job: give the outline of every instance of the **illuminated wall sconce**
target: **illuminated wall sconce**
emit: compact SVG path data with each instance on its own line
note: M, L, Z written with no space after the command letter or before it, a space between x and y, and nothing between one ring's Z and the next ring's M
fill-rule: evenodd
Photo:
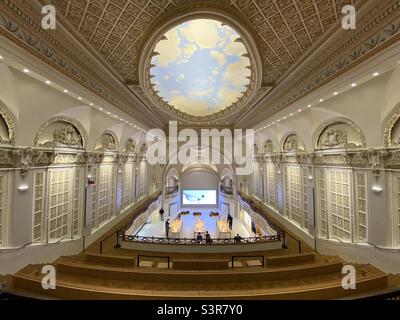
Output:
M22 183L18 186L17 190L22 193L25 192L27 192L29 190L29 186L28 184L23 182L24 183Z
M372 191L375 193L379 194L383 192L383 188L379 185L373 185L372 187Z
M314 178L312 175L309 175L308 178L308 180L312 181Z
M92 179L92 174L90 173L87 174L87 179Z

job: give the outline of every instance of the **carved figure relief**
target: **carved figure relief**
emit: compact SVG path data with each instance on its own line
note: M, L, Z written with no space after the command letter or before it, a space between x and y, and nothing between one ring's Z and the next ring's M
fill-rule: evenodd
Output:
M287 137L284 143L283 150L286 151L295 151L300 149L299 146L298 139L296 135L291 135Z
M105 133L102 135L101 142L101 146L103 150L114 151L116 150L116 143L114 138L111 134L107 133Z
M126 144L125 148L125 152L128 153L136 153L136 146L133 140L131 139L129 139Z
M271 140L268 140L264 145L264 153L273 153L274 151L274 149L273 144Z
M330 148L343 146L344 148L347 144L347 133L341 130L339 130L334 127L330 128L323 133L320 139L320 145L321 147Z

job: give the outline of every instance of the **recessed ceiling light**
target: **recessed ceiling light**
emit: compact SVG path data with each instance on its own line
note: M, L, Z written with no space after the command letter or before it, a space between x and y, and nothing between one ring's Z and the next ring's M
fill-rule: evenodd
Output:
M24 74L25 73L29 73L30 72L29 69L25 68L26 69L23 69Z
M52 84L51 83L51 81L47 80L44 82L48 85Z
M123 118L120 118L120 121L123 121Z
M358 85L356 83L351 83L353 84L350 86L355 87Z
M92 106L95 104L91 103L88 105Z
M271 124L274 125L276 123L274 122Z
M82 100L82 97L78 97L78 100Z
M337 94L338 96L338 92L334 92L335 97Z
M310 104L306 107L311 108L313 106Z
M302 112L302 109L299 109L298 112Z
M64 93L68 93L68 90L66 89L65 88Z
M283 120L286 120L287 118L288 117L283 117Z
M106 113L109 115L112 113L108 112Z
M3 60L3 56L0 55L0 60Z
M99 110L102 111L103 111L103 108L100 107Z
M272 125L268 124L267 127L270 127Z
M325 100L323 99L318 100L321 102L322 102Z
M295 114L291 113L290 116L291 117Z
M279 119L277 120L278 124L281 120Z
M377 72L376 71L373 75L374 77L379 76L379 73Z

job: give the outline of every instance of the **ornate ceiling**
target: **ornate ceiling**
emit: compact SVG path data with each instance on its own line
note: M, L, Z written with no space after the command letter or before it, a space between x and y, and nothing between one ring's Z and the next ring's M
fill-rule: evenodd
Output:
M342 7L352 2L348 0L228 0L217 1L210 1L211 8L215 4L250 22L249 27L257 37L259 48L262 53L264 68L264 82L275 82L315 43L320 39L339 18ZM101 55L108 62L125 78L133 81L138 80L138 67L142 45L146 40L147 31L151 29L158 18L173 10L186 7L192 4L207 3L207 1L175 0L67 0L54 0L52 1L64 16Z
M279 80L339 19L342 7L352 1L346 0L236 0L209 1L155 0L150 1L142 0L54 0L52 2L69 22L127 83L134 84L139 84L140 72L139 64L143 47L147 40L149 34L153 29L167 18L175 15L182 11L201 6L209 8L215 7L226 11L232 16L244 21L250 32L253 36L259 50L262 62L261 78L264 86L268 88ZM215 120L211 117L192 117L177 113L171 113L181 119L194 121ZM134 91L145 100L143 88L133 87ZM264 88L254 102L270 91ZM226 116L238 108L231 108L221 115Z
M215 0L50 0L22 1L2 0L1 5L0 22L4 34L28 48L73 78L78 77L80 82L133 116L142 119L147 118L148 123L166 123L173 118L185 124L213 125L226 124L247 127L261 121L362 61L398 40L400 20L400 0ZM240 33L253 45L254 57L250 57L256 68L256 88L245 104L228 108L211 116L199 117L186 114L162 104L156 104L144 86L143 63L144 52L150 40L165 25L196 10L226 17L243 28ZM50 32L40 30L40 17L39 5L49 3L56 5L59 21L65 28ZM355 2L357 9L357 30L345 31L340 27L342 7ZM57 55L57 59L49 56L49 51Z

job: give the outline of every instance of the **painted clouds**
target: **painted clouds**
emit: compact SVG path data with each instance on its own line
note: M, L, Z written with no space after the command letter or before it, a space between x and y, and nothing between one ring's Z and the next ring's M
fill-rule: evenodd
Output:
M251 75L249 58L243 56L247 51L242 43L234 41L240 37L230 26L224 26L218 21L201 19L190 21L173 28L164 35L168 40L163 40L158 43L154 51L160 54L153 58L152 63L156 66L151 69L152 81L158 94L171 105L182 111L195 116L205 116L221 110L229 106L242 96L247 89L246 85L251 81L247 78Z

